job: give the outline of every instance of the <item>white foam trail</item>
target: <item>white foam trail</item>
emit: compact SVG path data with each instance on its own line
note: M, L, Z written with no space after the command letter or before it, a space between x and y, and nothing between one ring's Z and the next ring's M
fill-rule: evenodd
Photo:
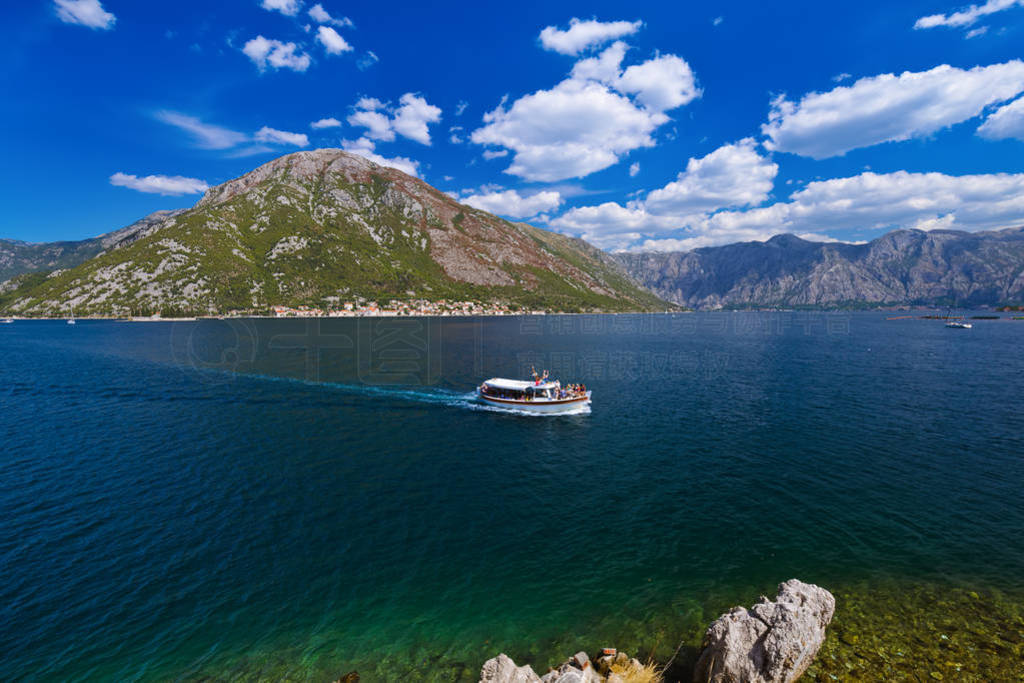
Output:
M343 393L404 400L412 402L435 404L477 411L502 413L512 415L532 417L551 417L588 415L592 412L589 403L560 413L543 413L521 409L500 407L483 403L478 400L476 391L460 392L442 388L416 389L409 387L368 385L331 382L319 382L297 378L249 373L236 373L247 378L269 381L277 381L314 387L324 387Z

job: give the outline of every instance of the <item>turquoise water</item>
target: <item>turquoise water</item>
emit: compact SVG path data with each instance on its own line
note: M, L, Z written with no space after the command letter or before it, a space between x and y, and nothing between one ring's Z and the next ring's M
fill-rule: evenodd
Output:
M20 322L0 328L0 643L6 679L89 680L250 679L326 680L357 668L365 680L472 678L484 660L502 650L543 670L573 651L611 645L672 651L681 634L794 576L830 587L946 582L985 590L1016 591L1024 574L1024 418L1019 406L1024 321L977 321L972 331L948 330L933 320L885 321L882 314L713 314L461 320L201 321L192 323ZM521 376L531 364L595 391L591 415L530 418L482 409L471 400L472 387L488 376Z

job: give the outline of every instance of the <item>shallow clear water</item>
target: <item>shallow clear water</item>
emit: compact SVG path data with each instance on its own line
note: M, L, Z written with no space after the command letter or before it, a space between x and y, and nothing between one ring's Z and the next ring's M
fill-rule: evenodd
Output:
M207 677L324 680L357 668L365 680L472 677L486 658L503 650L542 669L576 650L613 644L652 648L652 633L671 652L681 631L699 627L729 603L748 602L792 576L829 586L940 582L1013 592L1024 574L1024 419L1019 404L1024 321L977 321L971 331L948 330L934 320L884 321L884 314L721 313L712 314L461 320L201 321L192 323L20 322L0 327L0 640L6 678L154 680ZM524 375L532 364L595 391L590 415L528 417L487 410L472 401L472 390L484 377Z

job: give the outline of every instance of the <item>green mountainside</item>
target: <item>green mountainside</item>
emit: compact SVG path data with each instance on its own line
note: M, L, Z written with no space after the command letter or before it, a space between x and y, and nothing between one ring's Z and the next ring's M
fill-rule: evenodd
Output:
M20 315L60 316L72 306L79 315L178 314L214 314L235 311L262 313L276 305L326 307L361 298L368 300L411 299L504 302L514 308L571 311L665 310L667 304L637 285L614 258L585 242L520 223L513 223L464 205L416 178L336 149L293 153L270 162L246 175L213 188L191 209L149 217L144 228L72 269L21 274L0 286L0 310Z
M181 211L158 211L122 229L96 237L77 241L66 241L43 243L34 243L0 238L0 283L23 273L74 267L106 250L127 244L152 225L180 212Z

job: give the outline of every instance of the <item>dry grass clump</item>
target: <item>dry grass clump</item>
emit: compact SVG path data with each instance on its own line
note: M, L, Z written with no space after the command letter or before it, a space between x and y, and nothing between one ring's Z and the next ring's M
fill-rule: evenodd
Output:
M661 669L656 665L650 662L643 664L634 659L631 659L623 664L613 664L610 668L610 672L618 675L626 683L662 683L663 678Z

